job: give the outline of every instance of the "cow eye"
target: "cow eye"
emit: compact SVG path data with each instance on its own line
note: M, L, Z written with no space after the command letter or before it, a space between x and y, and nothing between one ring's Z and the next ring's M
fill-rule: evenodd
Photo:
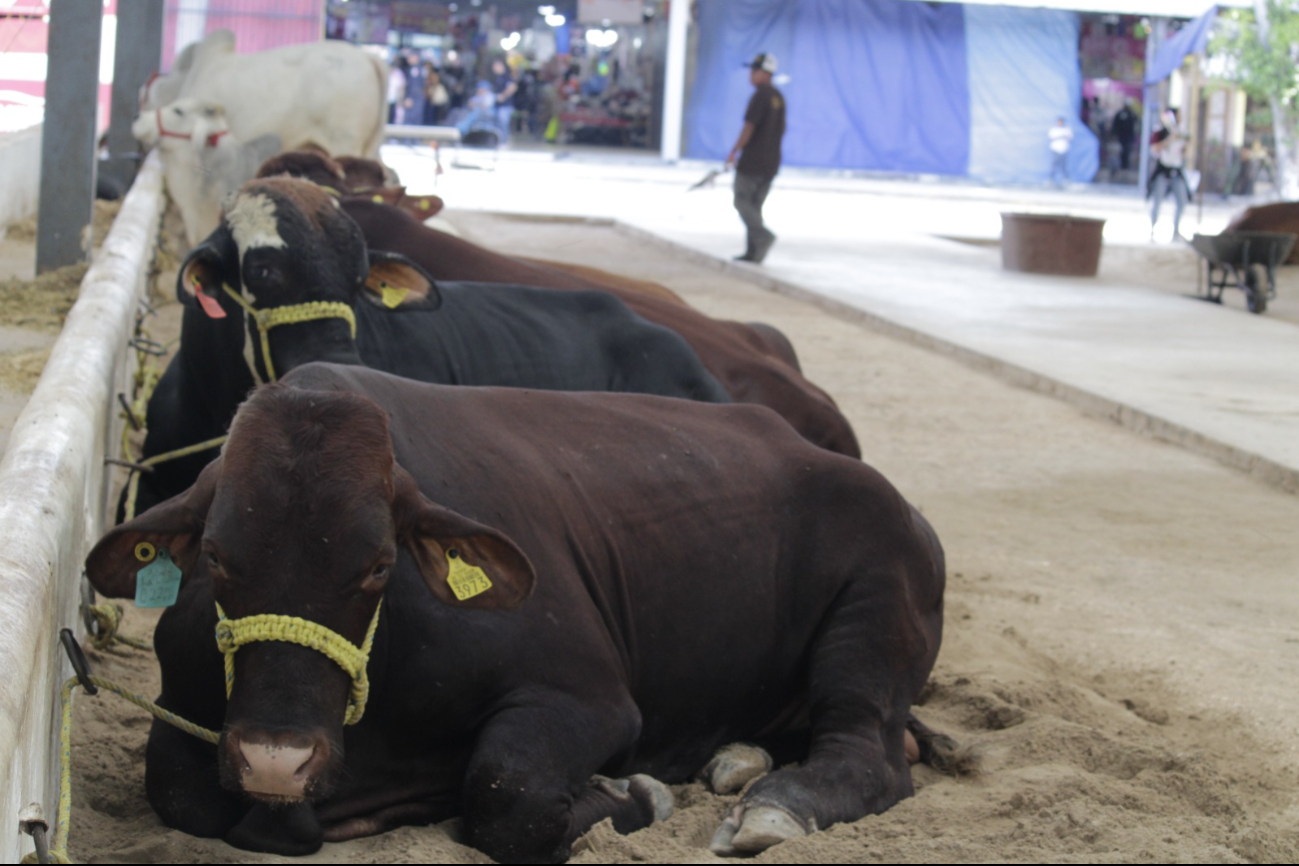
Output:
M207 556L208 565L213 569L220 569L220 563L217 557L214 553L208 553Z

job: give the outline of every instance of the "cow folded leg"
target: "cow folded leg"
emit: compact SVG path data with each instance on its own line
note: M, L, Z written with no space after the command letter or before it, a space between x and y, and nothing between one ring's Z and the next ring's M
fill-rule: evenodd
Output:
M810 661L808 694L812 727L809 756L798 766L782 768L756 781L716 833L712 847L716 854L754 854L785 840L800 837L831 825L882 812L914 792L905 742L911 704L931 670L938 649L941 608L920 608L905 590L914 578L905 568L883 566L870 571L846 590L816 639ZM923 573L912 589L925 589Z
M247 813L250 805L244 798L223 788L220 784L215 746L181 731L164 722L155 720L147 743L145 777L147 799L166 825L192 835L207 838L223 838ZM184 713L184 708L171 704L165 708Z
M256 803L236 826L223 837L226 842L236 848L288 856L301 856L314 853L320 849L324 840L322 829L311 803L300 801L287 804Z
M640 715L630 697L587 704L571 696L551 693L540 699L540 705L512 707L495 714L479 736L464 780L463 815L467 841L499 862L562 862L568 858L572 843L596 823L609 817L621 833L647 826L666 812L664 798L671 794L655 780L639 775L622 781L596 777L596 771L627 753L640 733Z

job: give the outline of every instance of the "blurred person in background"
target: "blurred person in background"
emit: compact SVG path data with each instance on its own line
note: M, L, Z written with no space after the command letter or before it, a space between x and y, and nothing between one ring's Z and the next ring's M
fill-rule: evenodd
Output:
M1133 146L1136 140L1137 130L1139 119L1133 110L1128 100L1112 119L1110 126L1111 133L1120 145L1120 163L1121 169L1126 171L1130 166L1130 159Z
M429 126L436 125L442 120L449 108L450 99L446 88L442 83L440 74L433 68L432 64L426 62L425 104L423 124Z
M394 124L402 124L405 113L403 103L405 98L406 82L405 67L407 62L404 57L398 57L389 70L387 87L388 115L388 122Z
M1067 172L1067 158L1072 143L1073 133L1064 117L1060 116L1052 127L1048 131L1048 142L1052 157L1050 181L1058 187L1062 187L1068 179Z
M1151 155L1157 160L1148 185L1148 195L1152 197L1151 224L1151 239L1153 240L1162 200L1172 191L1175 205L1173 240L1185 240L1180 231L1180 221L1191 193L1184 171L1185 154L1189 136L1180 128L1177 110L1169 107L1161 114L1162 126L1151 137Z
M759 53L749 65L751 82L755 89L746 109L742 130L726 161L726 169L735 166L734 205L746 227L747 237L746 251L735 260L761 264L776 239L776 235L764 226L762 209L781 162L781 143L785 129L786 107L783 96L771 83L776 67L776 58L769 53Z
M504 61L498 58L492 61L490 83L492 92L495 96L497 122L501 136L501 143L508 143L510 131L510 126L514 108L513 98L517 90L517 83Z
M422 125L424 120L426 69L426 65L420 61L419 56L413 52L407 59L405 97L403 104L406 110L406 123L414 125Z

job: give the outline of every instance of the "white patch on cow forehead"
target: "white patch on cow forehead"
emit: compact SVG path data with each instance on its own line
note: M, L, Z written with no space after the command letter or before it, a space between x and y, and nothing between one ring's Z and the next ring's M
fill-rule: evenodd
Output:
M226 219L233 235L241 257L249 248L282 248L288 246L278 231L275 203L268 195L258 194L239 194L227 210Z

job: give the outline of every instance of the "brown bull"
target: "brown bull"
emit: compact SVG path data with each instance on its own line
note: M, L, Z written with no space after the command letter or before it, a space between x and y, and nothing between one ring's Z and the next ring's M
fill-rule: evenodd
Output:
M180 590L155 632L164 707L223 734L217 747L155 722L145 757L149 801L167 825L255 850L295 855L399 825L462 817L467 841L501 862L561 861L577 836L606 817L625 833L671 814L669 783L686 782L707 765L718 747L736 740L783 745L789 763L750 785L713 837L713 851L744 854L886 809L912 793L907 731L924 736L909 712L934 663L942 636L944 553L931 526L882 475L860 462L813 447L763 407L708 405L649 396L430 386L360 367L309 364L255 393L237 414L224 450L191 489L108 533L87 557L87 577L106 596L129 597L169 569Z

